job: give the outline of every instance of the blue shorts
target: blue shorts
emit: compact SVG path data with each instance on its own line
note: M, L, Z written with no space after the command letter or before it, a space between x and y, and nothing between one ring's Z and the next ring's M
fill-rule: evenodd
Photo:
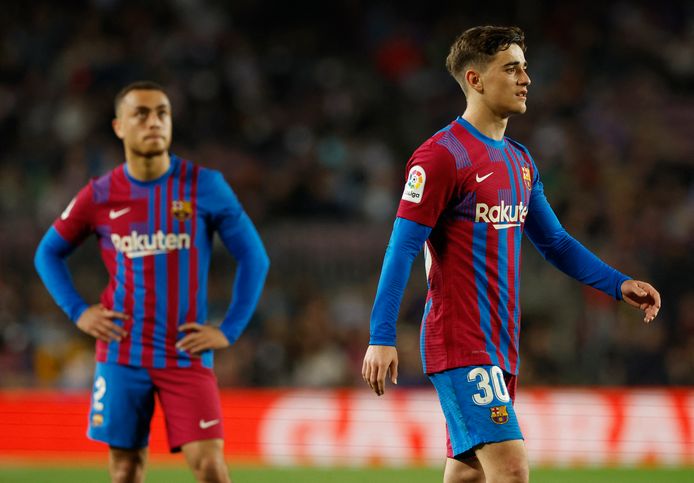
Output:
M474 449L482 444L512 440L524 439L513 407L516 380L515 376L504 373L498 366L484 365L458 368L429 375L439 397L447 425L447 456L453 458L472 456Z
M154 369L109 363L97 362L89 418L88 437L122 449L138 449L148 446L151 419L153 414L156 394L164 414L169 445L172 452L178 451L183 444L197 440L223 438L222 412L216 377L211 369L200 367Z

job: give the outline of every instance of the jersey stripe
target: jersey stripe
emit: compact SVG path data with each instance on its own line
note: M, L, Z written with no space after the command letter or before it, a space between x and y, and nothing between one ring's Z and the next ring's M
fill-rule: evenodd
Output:
M518 302L518 281L519 267L517 267L515 254L516 250L516 243L519 243L522 235L521 227L515 227L508 230L509 235L507 247L507 275L509 280L506 312L508 315L508 325L509 341L511 342L507 349L507 356L509 372L516 374L517 356L517 348L518 340L516 337L517 314L516 309ZM514 340L510 340L511 336Z
M183 250L178 252L179 268L179 318L182 323L196 321L188 318L189 314L189 309L191 289L190 284L190 254L195 248L195 239L191 236L191 246L190 250ZM191 188L192 170L190 170L190 163L186 161L181 161L180 167L179 199L191 201ZM184 367L190 366L190 360L188 354L184 352L178 352L177 366ZM180 229L192 234L192 218L183 222L177 222ZM185 334L178 332L176 334L176 340L180 340Z
M510 342L510 337L508 333L508 321L509 277L507 252L508 254L508 240L512 235L512 229L505 229L498 233L498 284L499 302L497 307L497 311L499 315L500 327L499 353L503 359L503 368L508 371L509 367L508 350Z
M183 250L177 250L166 255L167 269L168 276L167 279L167 306L165 331L166 349L166 366L175 365L176 350L175 348L177 327L178 329L179 308L178 285L179 281L178 274L178 259L179 253ZM174 197L174 193L178 193L178 180L177 176L170 176L167 182L166 210L169 212L167 218L167 233L174 233L178 234L178 222L173 220L171 213Z
M502 327L502 323L497 309L500 301L499 292L499 283L498 264L495 260L498 258L499 246L498 240L499 236L498 230L489 225L484 225L486 229L486 258L485 265L487 284L487 305L489 312L489 316L491 331L491 339L487 341L494 350L490 353L494 364L501 365L503 357L500 351L500 334Z
M488 291L488 281L486 271L486 252L487 228L486 224L480 223L475 223L473 227L473 235L472 250L473 262L475 269L475 284L477 295L477 304L480 312L479 325L485 336L485 347L492 360L492 364L498 365L498 360L493 346L491 341L492 335L490 307L487 295Z
M141 364L151 368L154 359L152 345L156 313L157 296L155 288L156 279L154 259L157 255L151 255L133 259L143 270L146 263L146 276L140 271L136 272L144 285L141 296L137 298L139 306L142 306L142 317L138 320L141 320L143 326L141 339L142 343L140 349L142 351L141 360ZM158 187L149 187L148 208L148 214L147 218L148 222L147 232L151 234L156 233L159 229L158 219L156 217L158 200L160 193Z
M168 276L167 267L167 254L162 254L149 258L154 258L155 270L155 280L152 286L156 295L156 309L155 313L156 321L153 332L153 367L158 368L162 368L166 366L165 349L164 343L166 338L166 324L168 307L167 292L167 280ZM155 215L156 223L155 232L160 230L168 234L168 213L166 208L167 194L167 183L156 185L155 192Z

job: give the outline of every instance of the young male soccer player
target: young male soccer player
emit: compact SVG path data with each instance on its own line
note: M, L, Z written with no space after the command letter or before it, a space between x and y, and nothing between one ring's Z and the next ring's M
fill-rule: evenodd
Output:
M371 318L371 335L362 370L363 377L378 396L383 394L387 371L393 383L397 383L396 318L414 258L424 244L428 289L421 330L422 366L437 390L447 423L448 455L443 482L526 482L529 476L526 452L513 404L519 358L518 346L520 322L519 289L521 237L524 231L542 255L559 269L578 280L645 311L645 322L651 322L660 309L660 295L649 283L633 280L605 264L567 233L557 219L545 197L537 168L526 147L504 136L509 116L525 112L529 84L523 32L517 28L485 26L468 29L452 44L446 65L465 93L467 104L466 112L419 147L408 162L406 183L383 265Z
M163 87L143 80L127 86L116 96L113 129L124 145L125 163L85 186L63 212L43 238L34 257L37 270L53 298L78 328L96 338L96 369L88 431L89 437L110 445L110 474L113 482L136 482L143 481L151 419L157 392L165 417L169 444L172 452L181 450L199 482L230 482L223 456L222 416L216 378L212 369L213 350L230 346L244 330L257 304L270 263L256 229L221 174L169 153L172 130L171 106ZM110 279L99 304L89 306L74 289L64 259L90 234L96 235ZM207 325L206 293L213 231L217 232L237 262L232 301L220 328Z

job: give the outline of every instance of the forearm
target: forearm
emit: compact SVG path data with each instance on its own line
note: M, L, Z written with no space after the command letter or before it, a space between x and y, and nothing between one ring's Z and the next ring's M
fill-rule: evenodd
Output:
M371 317L370 328L370 345L389 345L394 346L396 342L396 323L402 298L410 275L412 264L432 230L428 227L402 218L397 218L393 230L386 252Z
M230 343L234 343L247 326L254 312L261 294L270 264L268 256L257 232L247 215L241 214L242 219L230 230L220 230L220 234L224 243L237 261L237 266L232 294L232 300L220 328Z
M562 237L551 249L546 250L543 254L547 260L564 273L585 284L602 291L618 300L622 299L621 284L630 278L607 264L567 233Z
M76 322L89 305L83 299L77 291L72 281L65 259L71 252L74 247L59 235L55 228L50 228L39 244L34 259L36 269L41 279L57 305L63 310L72 321Z

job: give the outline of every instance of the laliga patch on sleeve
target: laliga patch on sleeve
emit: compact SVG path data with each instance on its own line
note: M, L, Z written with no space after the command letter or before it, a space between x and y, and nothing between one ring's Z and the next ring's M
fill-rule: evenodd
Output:
M421 166L415 166L410 169L407 181L403 192L402 199L412 202L417 203L421 202L426 181L426 174L424 170Z

